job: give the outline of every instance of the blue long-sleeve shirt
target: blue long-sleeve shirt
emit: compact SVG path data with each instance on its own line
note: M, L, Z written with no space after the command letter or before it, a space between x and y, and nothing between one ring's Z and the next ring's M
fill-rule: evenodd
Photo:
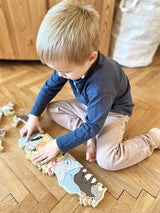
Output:
M69 82L76 98L81 102L87 106L87 113L85 119L85 123L78 128L73 131L61 136L56 138L57 144L62 152L66 152L71 149L79 145L89 139L95 137L99 133L103 126L107 116L110 111L126 115L131 116L132 112L133 104L131 95L130 90L130 85L129 81L127 77L122 69L119 64L110 58L104 55L99 52L98 57L94 64L91 67L84 78L77 80L69 80ZM30 113L39 117L47 105L56 95L60 91L64 85L68 80L64 78L59 76L57 71L55 69L53 73L50 77L45 83L41 89L38 95L32 108Z

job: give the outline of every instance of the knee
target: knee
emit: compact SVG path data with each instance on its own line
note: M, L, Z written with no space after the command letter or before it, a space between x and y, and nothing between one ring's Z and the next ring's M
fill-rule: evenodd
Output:
M102 168L109 171L116 171L120 170L120 168L117 163L118 162L115 162L113 158L104 154L105 155L100 154L96 156L97 162L98 165Z
M47 112L48 116L52 118L53 119L54 118L54 114L58 113L56 111L57 105L56 107L56 102L50 102L47 106Z
M55 103L56 102L50 102L47 106L47 112L49 115L52 111L53 114L54 110L55 106L56 108Z

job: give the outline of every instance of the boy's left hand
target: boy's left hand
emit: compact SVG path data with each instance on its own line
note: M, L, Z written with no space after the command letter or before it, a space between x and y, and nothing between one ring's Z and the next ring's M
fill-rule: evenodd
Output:
M60 151L60 149L58 148L56 140L51 140L53 141L48 142L45 146L33 155L32 160L36 163L40 162L40 160L42 164L44 164L51 160L52 159L57 156Z

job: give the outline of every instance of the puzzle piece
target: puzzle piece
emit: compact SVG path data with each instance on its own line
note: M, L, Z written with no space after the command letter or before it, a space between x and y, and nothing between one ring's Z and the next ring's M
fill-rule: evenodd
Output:
M20 148L24 148L25 146L25 150L27 153L31 153L33 151L37 151L45 145L48 144L46 143L52 140L52 138L47 133L43 134L40 133L36 134L35 134L31 136L27 142L25 141L26 137L25 135L22 139L21 137L19 141L19 146Z
M14 108L14 104L11 102L9 102L8 105L4 105L3 107L0 107L0 121L1 119L3 114L6 116L10 116L15 114Z
M2 145L2 140L0 140L0 151L1 153L4 149L4 147Z
M3 128L1 129L0 130L0 135L1 137L5 137L5 129Z
M48 174L50 176L54 174L53 170L51 169L54 167L58 164L65 159L64 155L61 153L53 159L46 163L47 164L36 163L32 161L32 159L33 156L36 151L32 151L31 153L27 152L29 153L26 153L26 158L31 161L34 163L33 164L37 166L40 171L41 169L43 174Z
M54 139L49 135L46 133L45 133L43 138L36 148L37 152L38 151L42 148L49 142Z
M24 148L26 146L30 143L32 143L30 142L34 143L34 141L39 141L40 142L42 140L43 136L43 134L39 133L37 134L35 134L31 136L27 142L26 141L26 136L23 137L19 139L19 146L20 148Z
M21 122L25 124L27 123L29 116L29 114L25 115L16 115L13 117L13 121L12 125L15 129L17 127L19 122Z
M68 153L62 154L64 153L61 153L53 159L48 162L45 164L41 164L41 162L37 163L33 162L32 159L33 154L35 153L43 147L49 142L54 139L51 136L46 133L44 134L39 133L30 137L28 142L25 142L25 137L19 139L19 146L22 148L26 147L25 148L26 154L26 158L32 161L38 168L44 174L52 175L55 174L58 180L59 185L63 187L69 194L76 194L79 196L80 204L82 204L85 206L89 206L96 207L100 201L104 198L104 195L107 189L106 187L103 187L102 183L98 181L97 180L91 173L84 168L82 164L81 164L74 158Z
M43 134L39 133L31 136L27 142L25 141L26 137L26 136L23 137L19 139L19 147L21 148L25 148L26 156L27 159L31 160L39 169L40 170L42 170L42 173L45 174L52 175L51 168L53 167L62 160L64 160L64 156L62 154L57 156L57 157L50 161L46 164L42 165L41 163L37 163L37 164L32 161L32 158L33 154L41 148L46 145L49 141L53 140L53 138L49 135L47 133Z
M3 114L0 110L0 122Z
M103 184L96 180L96 179L93 175L84 168L82 164L81 164L77 161L68 153L67 153L63 156L65 156L65 160L63 161L55 167L53 169L58 179L59 185L60 185L70 194L75 194L79 195L80 199L80 204L82 204L86 206L91 205L92 207L96 207L101 200L103 199L104 195L104 194L107 189L105 186L103 189Z

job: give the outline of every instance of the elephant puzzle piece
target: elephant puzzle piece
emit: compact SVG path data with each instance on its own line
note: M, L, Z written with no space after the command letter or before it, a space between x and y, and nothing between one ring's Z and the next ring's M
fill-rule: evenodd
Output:
M6 116L10 116L15 114L14 108L14 104L11 102L9 102L8 105L4 105L3 107L0 107L0 121L1 119L3 114Z
M56 157L45 164L37 163L33 162L32 159L33 154L39 150L53 139L49 134L45 133L46 134L37 133L30 137L29 141L25 142L26 137L23 137L19 139L19 147L21 148L25 148L26 156L26 158L30 160L41 170L43 174L47 174L51 176L51 175L55 174L58 180L59 185L63 187L69 194L76 194L79 196L80 204L83 204L85 206L91 206L95 208L98 204L104 197L104 195L107 189L107 188L102 186L104 185L96 179L91 173L84 168L82 164L81 164L74 158L68 153L64 153L66 154L61 153Z

